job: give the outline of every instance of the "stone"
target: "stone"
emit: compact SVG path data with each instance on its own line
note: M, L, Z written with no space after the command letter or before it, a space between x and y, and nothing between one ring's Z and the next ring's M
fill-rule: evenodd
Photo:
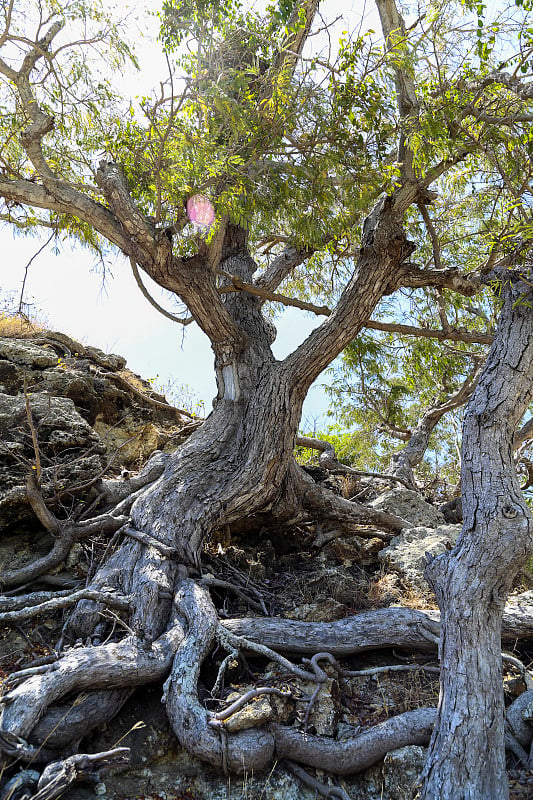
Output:
M307 718L308 729L319 735L333 737L337 735L340 718L340 692L338 682L335 678L329 678L319 685L318 693ZM306 696L312 696L316 688L316 684L304 684L301 685ZM309 701L296 703L302 717L307 713Z
M406 529L391 540L390 544L379 553L379 558L414 586L424 591L429 588L424 576L424 571L426 564L426 553L435 556L442 554L453 547L461 530L461 525L441 525L437 527L430 527L420 526Z
M40 529L26 499L25 483L28 471L35 462L35 452L27 416L25 395L26 391L37 434L42 466L41 484L45 500L70 487L85 487L110 467L116 471L125 466L137 469L157 449L171 450L184 439L177 440L182 424L179 416L159 395L157 405L151 402L152 389L147 382L125 369L125 360L120 356L106 354L96 348L85 346L63 334L41 330L32 339L0 337L0 530L12 530L21 525L33 524L36 529ZM79 488L69 497L78 496L85 489Z
M47 348L39 346L27 340L23 340L0 337L0 359L15 364L42 370L51 367L57 366L58 361L58 357L56 353Z
M382 511L393 514L409 522L413 527L418 526L435 527L445 522L443 514L425 500L418 492L404 488L398 488L384 492L368 505L376 510Z
M385 757L383 764L383 796L391 800L410 800L413 796L413 790L423 769L426 757L426 748L419 746L411 745L389 752Z
M263 695L253 699L242 708L237 711L224 721L224 728L231 733L259 726L265 724L273 719L274 713L268 697ZM225 702L230 704L238 700L241 695L236 692L226 698Z
M102 456L105 449L101 444L99 437L77 411L72 400L35 393L30 393L27 397L37 437L42 467L41 481L44 497L49 497L68 485L84 484L100 474L104 463ZM34 519L26 497L25 485L27 473L35 463L35 451L26 408L26 398L22 395L13 396L0 394L0 529L9 528L25 520Z

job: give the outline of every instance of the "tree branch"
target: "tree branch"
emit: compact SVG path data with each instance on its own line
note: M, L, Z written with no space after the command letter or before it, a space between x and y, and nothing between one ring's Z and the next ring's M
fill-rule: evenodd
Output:
M50 188L56 179L56 175L50 167L43 154L41 144L42 138L54 128L54 117L42 111L35 97L30 81L30 75L37 62L48 50L51 43L63 26L63 22L57 21L51 25L42 39L34 45L24 59L21 68L18 72L7 65L4 60L0 58L0 72L13 82L17 88L25 114L29 123L20 135L21 142L36 170L43 180L44 184Z
M397 8L394 0L376 0L379 15L388 53L393 53L395 57L393 64L395 77L396 97L402 131L400 137L398 149L398 160L401 166L402 181L412 182L416 180L413 164L413 154L407 144L409 129L418 116L419 106L413 78L408 68L400 66L400 62L406 48L406 31L404 21Z
M419 328L398 323L390 323L372 320L368 320L364 325L364 327L375 330L399 334L421 338L434 338L443 341L447 340L467 343L472 344L477 343L490 345L493 338L491 334L472 332L461 329L438 330L429 328Z
M220 269L217 274L225 275L233 284L220 287L218 291L220 294L229 293L236 291L243 291L266 300L274 302L278 302L284 305L310 311L318 315L330 316L331 310L326 306L318 306L314 304L294 298L290 298L284 295L271 291L269 291L256 284L251 284L244 281L237 275L232 275Z
M286 277L298 266L308 259L314 252L310 249L300 250L291 246L287 246L283 250L272 262L269 266L254 282L256 286L269 292L274 292Z
M21 179L10 180L0 177L0 196L11 202L45 209L70 216L76 216L91 226L110 242L120 248L126 254L130 245L129 239L116 218L107 208L65 184L60 187L56 185L53 193L43 186L28 180Z
M401 187L401 198L398 191L390 197L382 196L364 222L360 251L352 277L343 292L336 307L327 320L310 334L307 338L283 363L288 375L289 385L293 385L298 391L306 391L315 379L360 331L370 316L381 297L390 290L391 278L394 282L400 277L401 265L413 250L412 244L407 241L402 222L403 213L416 198L418 189L413 185Z
M279 51L272 61L267 74L265 87L260 94L259 102L262 106L271 98L276 81L282 73L287 78L292 76L300 55L307 40L319 4L319 0L301 0L294 7L287 25L288 34Z
M179 318L166 310L155 301L146 288L142 280L134 258L130 257L130 263L135 280L142 294L157 311L167 318L184 326L189 324L194 321L193 317Z
M486 282L478 275L464 275L456 269L428 270L420 268L413 264L404 264L405 268L394 288L418 288L429 287L446 288L468 297L478 294L486 288Z
M392 456L390 468L392 473L401 477L405 480L409 488L416 488L413 470L422 460L426 452L431 434L436 426L445 414L465 404L474 391L481 368L481 358L472 372L465 380L459 390L438 404L430 407L425 411L416 427L412 432L406 446Z

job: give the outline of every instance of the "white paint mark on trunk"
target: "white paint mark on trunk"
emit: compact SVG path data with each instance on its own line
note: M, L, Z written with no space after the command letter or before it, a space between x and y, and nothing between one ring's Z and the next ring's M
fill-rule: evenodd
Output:
M224 386L224 399L231 400L237 400L237 383L233 365L228 365L223 367L222 371L222 375Z

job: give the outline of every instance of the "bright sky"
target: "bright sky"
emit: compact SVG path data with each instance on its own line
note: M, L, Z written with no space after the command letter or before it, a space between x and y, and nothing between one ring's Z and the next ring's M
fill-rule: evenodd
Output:
M146 378L153 378L163 387L169 380L176 385L186 384L208 412L216 392L212 354L207 338L194 324L184 328L166 319L147 303L135 283L128 263L120 255L109 265L105 281L94 257L79 248L73 249L66 242L57 256L46 248L32 263L27 272L24 300L34 304L33 309L46 317L50 327L106 351L119 353L127 359L129 368ZM133 97L148 93L166 74L166 66L157 46L148 42L148 35L157 29L157 21L146 13L150 8L157 9L160 4L155 0L116 3L118 8L133 9L132 22L139 31L136 48L142 67L141 71L123 75L124 95ZM10 228L0 226L0 246L2 250L1 293L12 292L19 296L27 264L47 239L14 237ZM277 358L281 358L294 349L322 319L294 309L288 309L277 321L278 336L273 348ZM303 412L302 425L308 431L327 424L324 415L328 407L328 399L321 385L325 380L320 378L310 390ZM343 1L336 8L357 15L358 20L365 12L366 3ZM165 305L157 286L144 276L144 281L155 298Z

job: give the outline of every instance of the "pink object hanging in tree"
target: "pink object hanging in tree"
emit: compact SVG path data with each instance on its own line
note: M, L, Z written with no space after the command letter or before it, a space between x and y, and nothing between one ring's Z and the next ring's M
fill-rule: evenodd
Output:
M213 206L209 199L203 195L197 194L188 199L186 207L189 220L199 226L204 227L209 227L215 220L215 211Z

